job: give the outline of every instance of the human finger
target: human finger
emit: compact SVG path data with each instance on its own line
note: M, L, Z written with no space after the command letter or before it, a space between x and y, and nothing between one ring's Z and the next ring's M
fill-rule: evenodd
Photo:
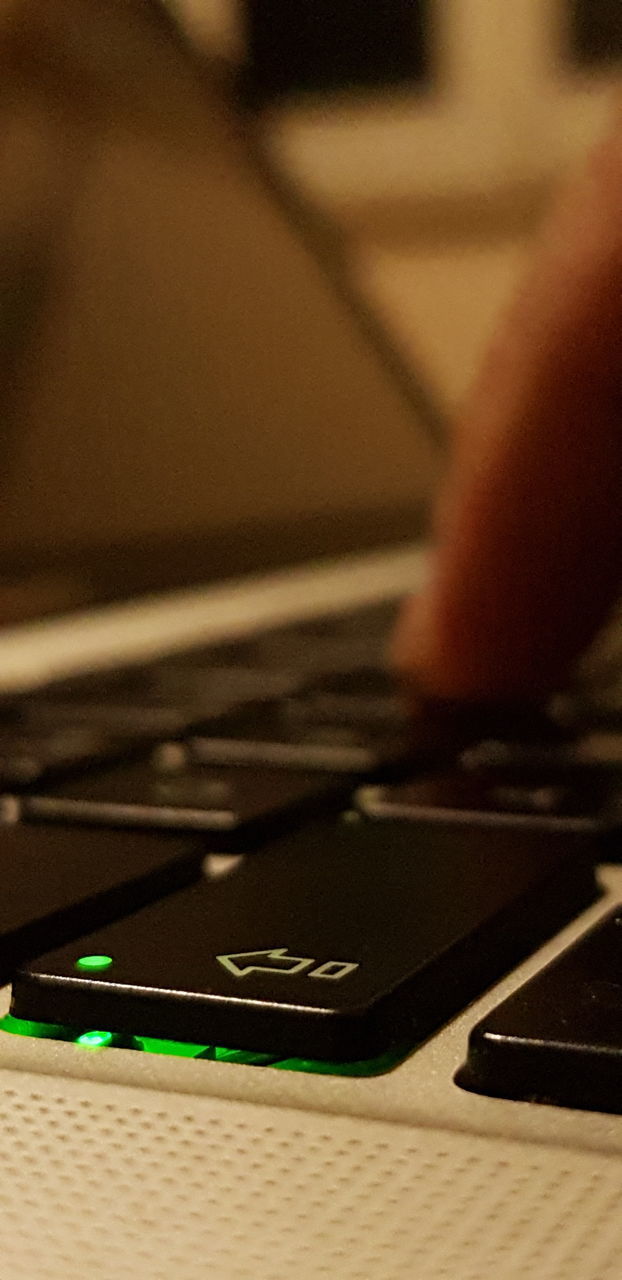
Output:
M618 128L593 155L583 177L566 196L543 237L528 280L500 330L474 394L457 427L454 458L437 514L432 577L424 595L406 606L394 643L395 662L413 688L441 698L523 697L556 687L605 617L619 589L622 571L622 119Z

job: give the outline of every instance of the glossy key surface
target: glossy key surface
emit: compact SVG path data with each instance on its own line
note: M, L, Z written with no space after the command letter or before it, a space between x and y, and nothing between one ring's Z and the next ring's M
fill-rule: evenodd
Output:
M277 833L294 822L317 816L347 801L349 789L341 776L252 768L219 768L197 765L184 760L182 744L164 744L156 756L80 777L44 792L23 796L20 803L25 816L50 821L86 822L98 825L200 830L217 835L220 848L243 840L247 842ZM175 751L182 753L176 763Z
M141 738L124 730L118 732L86 723L52 724L36 727L28 726L0 732L0 786L7 788L20 788L39 783L72 770L121 757L134 751Z
M0 828L0 979L5 980L20 962L78 934L117 917L198 878L204 847L195 840L124 832L117 833L16 824Z
M609 787L597 779L587 779L580 787L561 780L538 779L534 774L530 779L508 772L502 777L481 772L475 775L457 769L431 774L391 786L369 786L360 788L356 796L356 805L365 815L378 821L390 820L448 822L494 826L523 825L528 827L597 830L607 822L606 813L611 800Z
M186 665L180 655L175 666L171 660L123 674L113 672L62 683L23 702L28 722L34 729L76 726L154 737L186 731L196 722L212 716L219 716L250 699L265 699L284 696L296 689L296 679L290 675L275 671L222 667L207 663L202 669Z
M514 1099L547 1102L586 1109L622 1113L622 909L618 909L487 1016L471 1033L467 1061L457 1080L464 1087L477 1092Z
M323 718L340 720L345 723L374 725L378 723L399 728L407 723L408 711L404 700L399 694L395 680L388 671L380 667L366 668L319 677L305 685L303 692L308 709L307 714L319 720Z
M21 1018L201 1043L215 1043L285 1056L354 1061L418 1042L593 899L592 842L577 834L464 829L426 824L381 824L340 821L319 824L223 867L225 872L42 958L15 979L12 1013ZM86 973L77 965L81 955L110 956L111 966L101 973Z
M499 780L514 779L527 783L532 782L578 784L591 779L622 783L622 733L601 727L569 737L565 742L544 744L527 744L515 743L510 740L485 740L470 747L461 754L460 763L463 769L474 776L491 777Z

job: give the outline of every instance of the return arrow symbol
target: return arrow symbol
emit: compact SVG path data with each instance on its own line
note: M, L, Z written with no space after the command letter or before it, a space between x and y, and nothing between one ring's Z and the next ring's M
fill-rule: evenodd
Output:
M310 968L315 962L313 958L301 958L288 955L286 946L280 948L222 955L216 957L219 963L236 978L243 978L254 972L260 972L279 973L291 976L301 973Z

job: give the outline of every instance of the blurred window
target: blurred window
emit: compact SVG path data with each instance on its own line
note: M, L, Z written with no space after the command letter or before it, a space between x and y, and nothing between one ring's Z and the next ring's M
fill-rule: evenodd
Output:
M248 75L251 89L262 100L290 93L405 85L425 81L430 71L430 44L429 37L431 0L245 0L246 37L250 60Z
M622 0L567 0L570 11L570 26L573 60L583 65L605 64L622 61Z

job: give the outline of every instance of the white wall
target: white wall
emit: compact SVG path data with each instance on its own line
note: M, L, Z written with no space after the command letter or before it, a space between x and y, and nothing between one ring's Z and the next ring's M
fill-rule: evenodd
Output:
M438 58L438 88L430 95L399 93L376 100L342 100L274 112L272 143L276 155L324 200L334 203L487 190L554 174L581 154L604 125L611 107L615 78L610 72L590 75L563 69L563 0L436 0L435 41ZM240 0L172 0L199 38L220 48L241 53Z
M590 75L563 68L560 6L550 0L439 0L436 34L439 57L439 89L429 96L396 96L383 104L334 104L332 110L290 109L275 120L274 145L278 157L325 201L350 204L362 200L479 192L554 175L579 158L606 123L611 110L616 78L609 72Z

